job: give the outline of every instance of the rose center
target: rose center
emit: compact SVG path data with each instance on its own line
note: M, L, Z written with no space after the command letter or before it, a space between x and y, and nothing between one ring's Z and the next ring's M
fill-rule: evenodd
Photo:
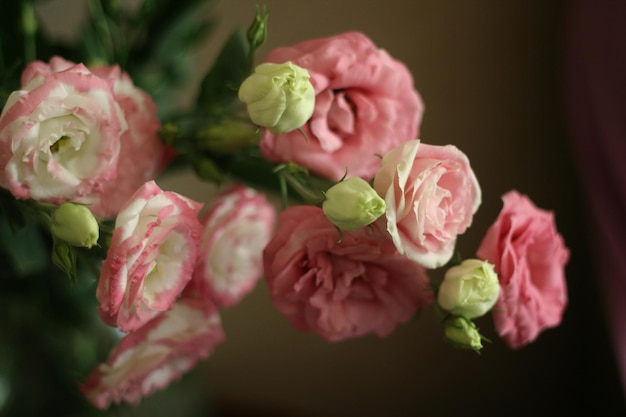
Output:
M64 135L49 147L50 151L54 154L55 154L65 147L69 141L69 137Z
M328 126L331 131L340 135L347 134L353 134L355 130L355 121L357 117L357 107L345 90L333 90L334 97L328 115Z

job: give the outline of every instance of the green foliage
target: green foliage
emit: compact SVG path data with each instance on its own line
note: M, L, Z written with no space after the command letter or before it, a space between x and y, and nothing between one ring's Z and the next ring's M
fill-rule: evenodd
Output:
M210 114L214 114L218 115L232 113L233 107L240 104L237 97L238 88L241 83L250 72L248 56L248 46L242 31L238 29L228 39L217 58L213 66L203 79L197 101L198 108Z
M39 227L31 221L29 221L20 227L16 228L14 223L9 219L15 217L5 216L3 212L0 216L0 253L8 264L3 270L3 273L13 270L18 277L26 277L42 271L46 269L48 265L49 250Z
M212 5L212 0L144 0L135 11L119 0L88 0L90 16L81 32L82 61L88 63L117 64L130 74L135 84L148 91L159 106L159 111L163 118L176 110L174 97L193 74L195 66L193 51L203 43L215 24L208 16L209 9Z

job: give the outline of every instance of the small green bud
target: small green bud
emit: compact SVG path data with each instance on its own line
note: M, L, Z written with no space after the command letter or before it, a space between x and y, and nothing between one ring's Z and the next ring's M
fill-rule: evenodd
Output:
M54 240L51 257L54 264L69 276L68 277L73 281L77 280L76 261L76 255L73 247L72 247L66 242L58 240Z
M256 13L255 17L252 23L247 32L247 39L250 47L253 51L257 49L265 42L267 35L267 23L268 13L266 7L261 8L257 5Z
M357 177L353 177L339 182L327 190L325 194L325 199L322 205L323 212L330 221L340 229L348 231L357 229L370 224L385 213L386 203L367 182L361 178Z
M493 265L485 261L477 259L466 259L458 265L452 267L447 270L438 291L437 299L440 306L452 314L470 319L481 316L488 312L497 301L500 291L499 281Z
M264 63L257 66L254 73L244 80L239 89L238 97L246 105L249 116L253 123L266 128L273 134L283 134L301 128L312 116L315 105L315 92L308 71L290 62L280 64L270 63Z
M224 174L216 164L212 160L204 158L193 162L193 167L195 172L199 179L214 182L221 185L225 179Z
M161 139L165 144L172 146L180 133L179 127L173 123L169 122L162 125L159 131L159 135Z
M444 325L444 333L447 340L449 342L454 346L459 348L470 349L478 352L482 349L481 336L475 324L471 321L463 317L454 316L445 320Z
M97 221L89 209L84 205L66 202L58 207L52 215L51 230L52 234L57 238L75 247L85 247L90 248L97 243L99 236L99 227Z

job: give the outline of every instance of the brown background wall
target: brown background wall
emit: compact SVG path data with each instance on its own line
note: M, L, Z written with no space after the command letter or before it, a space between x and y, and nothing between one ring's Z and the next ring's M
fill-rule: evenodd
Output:
M566 3L553 0L514 0L510 1L460 0L267 0L270 11L268 42L260 54L274 47L349 30L364 31L374 42L408 65L427 107L420 139L433 144L453 143L469 155L483 190L484 202L470 231L460 239L460 252L470 256L501 208L500 195L513 188L529 195L541 207L555 210L558 225L573 253L568 269L571 299L561 327L545 332L535 343L518 351L510 351L495 336L482 355L456 350L443 342L435 316L430 311L382 341L372 336L333 344L296 331L272 307L263 281L247 299L222 314L228 340L201 369L207 395L226 405L255 410L254 416L270 406L288 410L288 414L318 417L373 416L557 416L595 409L594 415L615 415L615 406L623 406L605 330L586 230L584 200L560 114L560 36ZM207 68L227 34L238 25L247 26L257 2L250 0L223 0L217 3L216 15L221 22L202 55L202 70ZM161 184L198 199L209 199L212 187L195 182L190 174L162 179ZM477 323L486 334L494 336L490 317ZM80 9L84 3L68 1Z

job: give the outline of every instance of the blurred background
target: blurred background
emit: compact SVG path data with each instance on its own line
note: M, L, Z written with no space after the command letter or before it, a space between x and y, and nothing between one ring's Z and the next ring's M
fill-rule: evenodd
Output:
M470 230L458 242L463 255L472 256L488 227L502 208L500 196L512 188L530 196L539 207L555 211L557 225L572 253L567 269L569 304L560 327L544 332L535 343L514 352L495 336L490 316L477 321L483 333L494 340L479 354L454 349L444 341L436 317L430 309L385 339L369 337L329 344L314 335L300 333L272 308L264 281L238 305L222 312L227 341L193 373L171 388L179 397L173 402L161 401L158 394L141 405L153 415L183 416L195 397L209 398L218 416L364 417L385 416L559 416L577 413L620 417L625 411L615 352L611 342L606 301L600 273L596 230L582 172L579 168L565 110L567 24L576 2L549 0L384 0L269 0L263 3L270 9L268 40L258 57L273 48L351 30L363 31L380 47L408 66L426 106L420 138L431 144L454 144L468 155L483 189L483 203ZM200 56L196 85L233 29L240 26L245 29L253 17L257 0L220 0L211 12L218 25ZM70 39L86 8L83 0L56 0L42 3L41 11L58 37ZM192 173L182 172L159 180L160 184L195 199L208 201L215 191L210 185L197 181ZM180 106L193 99L194 82L189 91L181 91Z

